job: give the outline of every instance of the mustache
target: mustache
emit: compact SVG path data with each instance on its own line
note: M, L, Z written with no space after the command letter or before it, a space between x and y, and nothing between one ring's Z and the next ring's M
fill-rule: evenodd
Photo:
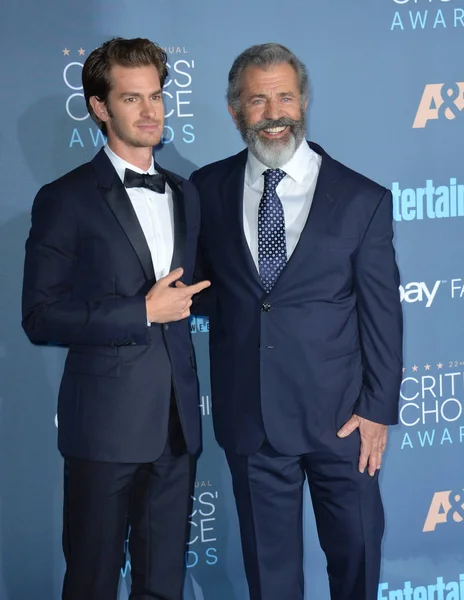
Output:
M265 129L279 127L284 127L286 126L293 127L297 126L300 122L299 120L294 120L288 117L282 117L276 120L270 119L264 119L248 127L255 132L261 131Z

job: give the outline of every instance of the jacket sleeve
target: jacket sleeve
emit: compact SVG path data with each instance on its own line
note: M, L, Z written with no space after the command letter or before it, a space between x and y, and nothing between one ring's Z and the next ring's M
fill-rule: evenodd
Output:
M363 387L354 412L358 415L372 421L388 425L398 423L399 394L402 376L402 341L403 323L399 292L399 276L393 244L392 213L392 197L390 191L385 191L378 204L354 261L354 276L361 347L363 360Z
M214 285L212 279L212 271L207 250L205 243L204 228L204 219L208 218L202 200L199 185L197 189L197 176L198 170L191 174L190 180L194 185L200 196L201 224L197 247L197 251L193 281L195 283L205 280L211 281L212 285L193 297L193 303L191 309L191 313L197 316L212 316L213 308L215 305L215 296Z
M150 339L147 325L145 299L143 295L131 297L110 297L89 301L73 300L73 287L79 260L79 245L86 242L79 238L78 224L71 199L55 193L46 185L37 195L32 208L32 223L26 246L22 301L22 326L31 341L37 343L53 343L67 345L103 345L114 346L135 344L148 345Z

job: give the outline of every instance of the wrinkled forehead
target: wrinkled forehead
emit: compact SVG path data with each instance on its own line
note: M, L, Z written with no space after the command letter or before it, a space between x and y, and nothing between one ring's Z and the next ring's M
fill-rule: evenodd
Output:
M280 63L265 66L255 65L250 65L246 67L242 73L240 83L240 95L244 97L256 94L264 94L264 95L289 92L295 95L299 94L299 84L297 74L293 66L288 63Z

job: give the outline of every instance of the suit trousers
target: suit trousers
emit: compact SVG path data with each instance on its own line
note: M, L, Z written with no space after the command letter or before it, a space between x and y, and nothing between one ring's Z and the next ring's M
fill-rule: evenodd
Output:
M230 452L226 453L231 472L240 525L244 562L251 600L304 600L303 552L303 486L307 478L313 506L320 544L326 556L331 600L376 600L380 569L381 543L384 527L384 517L377 474L372 477L365 471L362 475L358 470L360 443L358 431L344 439L336 438L303 456L284 456L276 452L266 441L255 455L243 456Z
M188 536L188 525L195 472L195 458L186 453L185 443L175 402L171 400L171 411L166 445L161 456L151 463L145 464L96 462L69 457L65 459L63 546L66 562L66 568L62 596L62 600L116 600L121 570L124 559L124 546L128 522L130 526L129 548L131 557L132 590L130 600L181 600L185 571L185 555Z

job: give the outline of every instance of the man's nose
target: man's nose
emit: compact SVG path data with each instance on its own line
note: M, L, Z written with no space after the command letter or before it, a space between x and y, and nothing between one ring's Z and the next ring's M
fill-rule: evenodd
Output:
M142 101L141 108L141 114L144 116L155 116L156 114L156 108L154 102L151 101L146 99Z
M272 120L277 120L281 115L281 109L280 104L278 100L270 99L266 104L264 114L264 118Z

